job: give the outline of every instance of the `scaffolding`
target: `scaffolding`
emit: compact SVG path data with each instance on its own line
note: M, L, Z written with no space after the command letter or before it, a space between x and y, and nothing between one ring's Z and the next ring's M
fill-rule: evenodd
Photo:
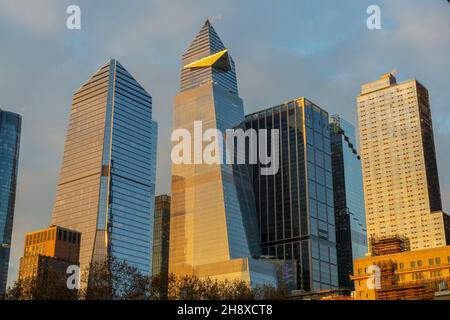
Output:
M414 283L398 285L391 286L384 289L376 290L376 299L379 300L434 300L434 290L424 282L416 282Z
M372 237L370 240L371 248L371 252L372 256L380 256L410 251L410 243L408 238L402 236L396 235L397 236L378 238Z
M380 261L376 263L380 268L380 289L375 289L375 300L434 300L435 296L435 292L445 290L450 287L450 278L426 279L405 283L400 283L398 276L396 273L396 265L394 261L390 260L383 261Z

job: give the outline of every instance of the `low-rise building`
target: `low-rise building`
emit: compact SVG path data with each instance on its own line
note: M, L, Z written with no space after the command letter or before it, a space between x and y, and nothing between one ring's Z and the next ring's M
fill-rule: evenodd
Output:
M80 249L81 233L56 226L52 226L46 229L29 233L25 236L24 256L20 259L19 280L24 281L30 280L37 285L48 282L63 281L67 277L66 272L68 267L72 265L79 265L79 253Z
M355 288L355 299L362 300L431 300L435 298L435 293L447 290L450 284L450 246L414 251L406 251L377 256L370 256L360 259L354 260L354 275L351 277L354 282Z

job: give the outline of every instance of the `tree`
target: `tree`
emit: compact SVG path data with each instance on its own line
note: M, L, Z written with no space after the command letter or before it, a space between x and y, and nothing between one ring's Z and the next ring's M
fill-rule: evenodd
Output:
M262 286L250 286L249 282L239 280L229 281L228 280L220 281L216 279L207 278L201 279L195 276L186 275L178 277L172 274L169 276L168 291L168 299L173 300L260 300L276 300L287 299L289 292L286 288L276 288L268 285Z
M165 282L168 290L161 290L162 286L161 278L157 275L152 278L142 274L136 267L124 261L111 258L102 262L93 262L82 274L80 291L67 289L65 274L50 270L37 278L19 279L7 293L7 299L16 300L70 300L74 299L91 300L139 300L158 299L181 300L271 300L286 299L289 294L288 290L281 288L275 288L271 286L250 286L249 282L237 280L231 281L226 280L222 281L210 278L199 278L191 275L177 276L170 274Z
M12 287L9 287L6 293L6 299L9 300L32 300L32 296L31 294L33 283L29 280L22 280L20 279L16 281Z
M81 282L80 298L88 300L144 300L153 298L155 295L150 277L141 274L137 268L127 263L126 261L111 258L101 262L91 263L89 267L84 271Z
M9 300L73 300L77 299L77 290L68 290L65 276L58 271L51 269L35 277L31 277L23 279L19 279L12 287L8 289L6 297Z
M152 296L156 299L163 300L167 300L168 296L168 275L166 274L154 274L151 280L151 284L153 292L154 292Z

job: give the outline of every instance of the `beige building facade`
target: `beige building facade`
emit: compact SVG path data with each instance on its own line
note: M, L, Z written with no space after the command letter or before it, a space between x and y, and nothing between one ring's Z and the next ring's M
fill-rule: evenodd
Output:
M428 249L447 245L449 236L449 216L443 212L440 192L432 122L428 90L416 80L410 80L399 84L393 74L385 74L379 80L363 85L361 93L357 99L358 108L361 154L362 161L368 238L374 237L405 236L410 240L411 250Z

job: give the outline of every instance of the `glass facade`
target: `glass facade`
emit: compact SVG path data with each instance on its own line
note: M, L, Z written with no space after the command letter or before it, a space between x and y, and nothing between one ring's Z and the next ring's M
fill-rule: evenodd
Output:
M74 94L72 108L52 220L53 224L81 232L82 236L80 251L80 266L84 272L91 262L101 261L107 257L113 257L119 260L124 260L138 268L144 274L151 275L151 269L156 163L157 125L152 119L152 98L124 68L118 61L112 59L95 74Z
M168 275L169 251L170 223L170 212L171 198L167 195L161 195L156 197L155 198L155 210L153 234L153 245L152 274L155 276L159 276L160 282L160 291L162 295L165 295L167 291Z
M280 133L280 171L275 175L264 176L260 174L261 164L252 167L252 178L259 223L262 254L279 260L297 260L297 289L308 291L317 291L338 288L338 282L333 191L329 121L328 113L306 99L300 98L293 101L246 116L245 129L266 130L278 129ZM271 141L270 131L268 131L268 149Z
M206 276L218 279L239 279L256 283L265 283L276 284L276 280L273 276L273 267L251 259L251 257L259 255L260 249L257 233L255 204L247 167L242 165L206 164L201 161L193 164L172 164L172 201L170 231L170 243L169 270L175 274L194 274L201 277ZM224 51L225 47L208 20L183 56L183 68L181 78L181 92L175 97L174 114L174 129L186 129L194 139L194 122L201 122L203 132L209 129L216 129L223 133L228 129L232 129L244 120L243 102L238 95L235 66L231 57L227 54L219 61L197 68L187 67L197 61L211 60L211 56ZM193 147L189 155L193 163L198 153Z
M9 263L11 242L15 204L17 176L19 157L21 126L21 115L0 110L0 299L4 298L6 287Z
M353 272L353 260L357 259L364 258L368 250L363 188L361 162L358 151L354 126L339 116L336 115L331 117L330 129L331 135L332 164L333 174L334 203L336 227L336 238L338 262L339 282L339 288L354 289L353 283L350 279L350 276Z

